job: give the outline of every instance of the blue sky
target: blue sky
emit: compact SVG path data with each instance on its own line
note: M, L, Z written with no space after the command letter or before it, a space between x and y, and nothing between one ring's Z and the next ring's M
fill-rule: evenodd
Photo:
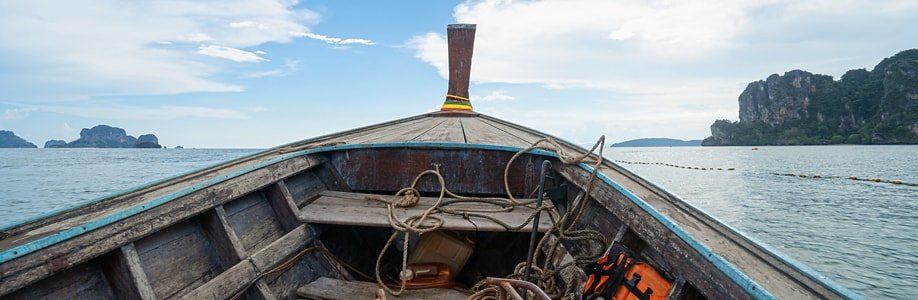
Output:
M585 144L604 133L611 142L643 137L703 138L709 135L708 126L717 118L737 119L737 97L748 82L797 68L838 77L850 68L868 68L901 50L918 47L918 1L798 0L700 1L293 1L289 0L175 1L6 1L0 4L0 126L40 146L48 139L76 140L80 129L101 123L124 128L131 134L156 133L163 145L194 147L265 147L435 110L442 101L446 88L445 26L454 22L478 23L470 93L475 110Z

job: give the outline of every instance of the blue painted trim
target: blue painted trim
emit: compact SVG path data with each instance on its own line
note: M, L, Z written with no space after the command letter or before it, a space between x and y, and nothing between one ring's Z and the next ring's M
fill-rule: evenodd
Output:
M743 288L748 293L757 299L777 299L754 281L743 273L730 263L690 236L686 231L666 217L642 199L601 172L597 172L597 177L601 180L615 189L622 194L632 202L640 207L651 215L665 226L714 265L732 280ZM579 165L582 169L592 172L594 168L581 162Z
M511 152L518 152L524 148L513 146L443 142L396 142L392 143L339 145L309 149L290 153L220 176L205 181L161 197L156 198L119 212L27 243L4 251L0 253L0 264L66 240L89 231L108 225L190 194L196 191L288 159L318 153L355 149L392 148L470 149L491 150ZM686 232L643 200L602 173L597 171L597 176L604 182L610 185L675 233L679 237L751 295L758 299L776 299L773 296L727 261L693 238ZM534 149L527 153L552 157L557 157L556 153L538 149ZM578 166L589 172L594 169L590 166L582 163ZM146 187L168 180L168 179L141 186Z
M653 181L642 177L647 182L671 196L676 198L691 209L708 219L725 228L732 233L746 240L755 247L756 247L799 272L807 276L814 281L824 283L825 287L836 292L849 299L864 299L863 296L859 295L835 282L818 271L790 257L765 243L760 242L758 239L747 235L724 222L698 207L686 201L680 199L684 198L665 188Z

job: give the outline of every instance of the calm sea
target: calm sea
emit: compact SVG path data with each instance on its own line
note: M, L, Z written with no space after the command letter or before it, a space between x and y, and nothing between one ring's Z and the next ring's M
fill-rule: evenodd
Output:
M800 146L796 147L760 147L755 151L750 147L612 148L607 156L611 159L627 161L656 162L695 167L736 168L732 171L693 170L656 165L622 164L627 168L663 187L742 232L815 269L836 282L868 298L914 299L918 292L918 187L839 179L814 179L812 175L845 177L853 176L918 183L918 146ZM806 174L806 178L773 175L773 173Z
M610 159L629 161L656 162L695 167L736 169L732 171L711 171L691 170L655 165L623 165L694 204L742 232L810 266L838 283L870 298L910 298L918 294L918 234L918 187L838 179L813 179L812 175L849 177L853 176L918 182L918 146L803 146L799 147L760 147L756 152L747 147L613 148L605 152ZM258 150L184 149L0 149L0 225L16 222L41 213L121 191L131 187L253 153ZM807 174L807 178L772 175L772 173Z

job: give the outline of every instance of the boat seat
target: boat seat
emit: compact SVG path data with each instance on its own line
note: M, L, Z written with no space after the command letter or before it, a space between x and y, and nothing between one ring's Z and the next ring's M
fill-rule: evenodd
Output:
M375 299L377 291L380 287L375 283L371 282L353 281L346 281L324 277L320 277L319 279L297 289L297 296L301 299L319 299L326 300ZM456 290L448 289L438 289L405 290L400 296L396 297L389 295L389 299L409 300L416 299L441 299L452 300L467 299L470 295Z
M301 209L298 216L301 221L307 223L349 225L383 227L391 227L389 222L386 204L372 199L383 199L387 201L391 201L391 196L371 194L340 192L333 191L322 191L316 199ZM495 231L499 232L508 231L504 227L487 219L473 217L469 220L457 215L436 214L445 221L441 229L467 231ZM527 207L517 207L509 212L481 213L489 215L511 226L517 226L524 223L535 210ZM417 205L409 208L396 208L396 215L403 219L412 215L419 215L436 203L437 197L421 197ZM493 208L495 206L475 203L456 203L448 208ZM547 232L551 223L547 213L543 211L540 217L539 232ZM531 231L531 224L516 231L523 232ZM433 224L433 221L428 219L425 224ZM543 205L551 205L549 201L545 201ZM520 199L523 201L532 199Z

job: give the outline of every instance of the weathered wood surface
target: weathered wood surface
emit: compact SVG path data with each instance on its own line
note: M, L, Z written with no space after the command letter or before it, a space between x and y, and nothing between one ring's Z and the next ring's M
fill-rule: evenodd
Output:
M108 252L137 239L160 230L234 199L297 173L321 164L324 160L314 157L298 157L265 167L235 178L200 190L121 221L75 237L0 265L0 297L29 284Z
M113 251L111 259L107 265L103 265L106 271L105 273L113 287L113 291L116 297L122 299L137 299L150 300L157 299L153 290L141 265L140 259L134 244L130 243L118 249L120 251Z
M380 288L376 283L359 281L345 281L326 277L322 277L317 280L310 283L302 287L297 290L297 295L302 298L309 299L334 300L369 299L375 299L376 293ZM420 290L408 290L398 296L387 295L391 299L402 299L406 300L425 299L466 300L470 295L451 289L422 289Z
M305 172L284 180L286 186L297 207L302 207L307 201L311 199L321 191L327 189L327 188L320 178L313 172Z
M223 268L227 268L236 264L245 256L245 250L243 245L236 234L229 225L223 205L215 207L212 211L205 213L200 216L201 222L204 232L213 243L218 260Z
M139 259L139 264L143 269L155 294L157 299L165 299L183 294L206 282L211 278L222 272L222 268L215 253L213 246L207 238L199 224L192 219L168 228L135 242Z
M510 135L491 124L487 123L480 118L462 118L460 119L463 126L468 143L479 144L504 145L522 147L528 147L532 143L515 136Z
M449 142L465 143L466 139L462 123L463 118L442 118L445 120L431 129L416 137L411 141Z
M106 280L101 268L95 261L91 261L60 273L3 297L3 299L29 300L42 299L112 299L114 295Z
M449 69L448 94L465 98L469 98L469 90L471 67L474 45L476 25L472 24L450 24L447 28L448 58Z
M448 189L464 195L505 195L503 176L504 167L513 153L509 152L472 149L456 149L440 151L432 151L428 149L408 148L386 148L384 149L358 149L332 154L330 162L327 166L341 171L341 176L347 181L346 185L355 191L394 192L404 187L410 186L415 177L422 172L434 169L435 165L439 166L440 172L444 178ZM531 155L527 154L520 157L510 168L509 184L512 193L520 198L532 192L532 186L527 191L525 181L527 172L536 173L536 166L541 163L541 158L534 157L530 160ZM440 192L441 186L434 176L427 176L419 181L416 187L420 192ZM345 190L329 187L329 190Z
M300 225L296 215L299 210L283 180L281 180L270 186L265 189L265 196L273 209L278 219L283 226L285 232L294 229Z
M420 122L392 128L395 133L382 136L368 140L367 143L403 142L408 141L412 141L422 135L443 123L450 118L435 118L428 118Z
M192 291L181 296L181 299L224 299L230 296L258 278L258 274L266 272L305 248L316 236L308 226L304 224L298 227L254 254L238 263Z
M379 201L369 199L391 200L391 196L368 194L326 191L321 193L319 198L301 210L299 216L301 221L308 223L350 225L382 227L390 227L386 205ZM443 219L443 229L453 230L484 231L508 231L504 227L487 219L472 217L471 221L456 215L438 214L434 216ZM518 207L510 212L480 213L486 214L502 221L511 226L518 226L525 223L528 218L533 214L534 210L526 207ZM416 206L408 208L395 208L396 216L403 218L408 216L419 215L436 203L437 198L429 197L422 197ZM542 212L539 225L539 232L546 232L551 224L547 213ZM446 206L451 209L472 208L494 208L494 206L484 206L480 204L468 203ZM522 232L527 232L531 230L531 224L517 230L513 229L509 231ZM429 219L423 224L431 225L435 222ZM446 198L443 200L453 200L453 198Z
M243 198L224 205L227 215L227 220L229 224L235 231L247 252L252 252L257 251L278 238L283 235L285 231L281 223L276 216L275 212L262 193L253 193L243 197Z

